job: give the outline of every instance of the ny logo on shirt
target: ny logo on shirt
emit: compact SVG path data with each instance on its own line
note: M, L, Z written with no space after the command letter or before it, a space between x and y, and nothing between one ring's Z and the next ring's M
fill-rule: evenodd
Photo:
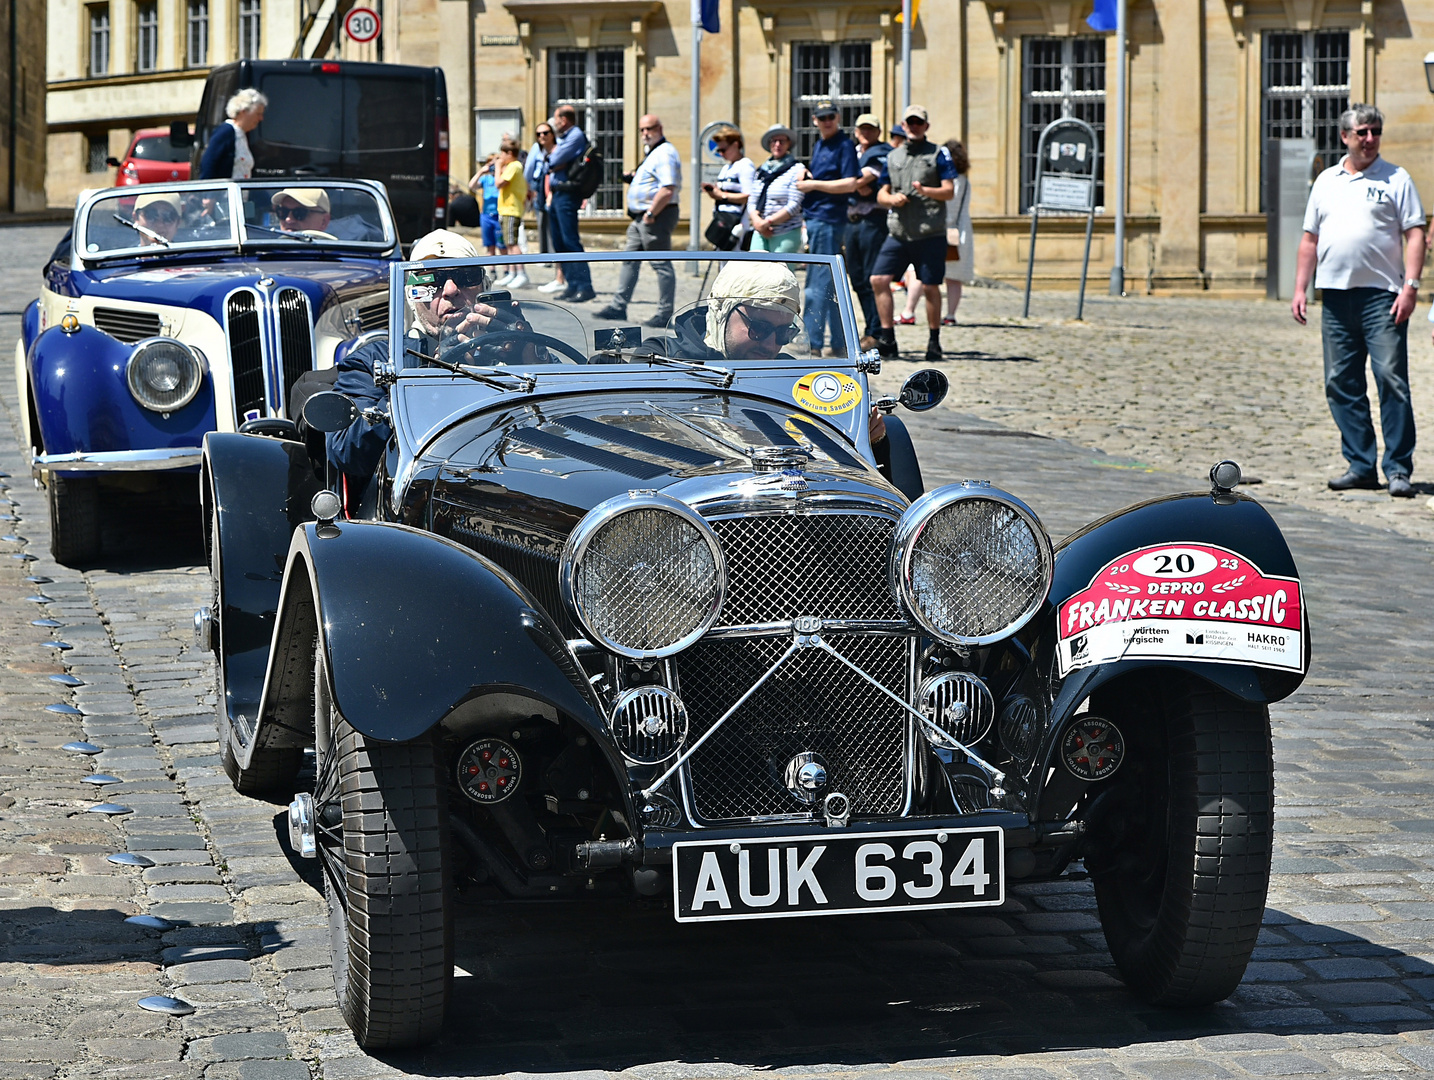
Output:
M1364 188L1367 201L1382 203L1389 201L1389 195L1387 189L1382 186L1376 186L1372 184L1366 184L1365 189Z

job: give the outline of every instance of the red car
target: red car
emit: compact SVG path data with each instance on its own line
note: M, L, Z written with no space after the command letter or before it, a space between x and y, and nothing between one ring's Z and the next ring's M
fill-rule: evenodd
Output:
M115 186L125 186L190 179L190 147L174 145L169 128L152 128L137 130L122 162L113 157L107 159L107 165L119 169Z

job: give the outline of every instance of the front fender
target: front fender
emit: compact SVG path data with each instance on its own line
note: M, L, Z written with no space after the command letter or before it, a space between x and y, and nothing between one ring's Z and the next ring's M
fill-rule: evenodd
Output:
M597 700L568 644L536 601L506 571L471 550L418 529L386 523L344 522L326 526L310 524L295 532L289 555L255 744L274 745L264 729L268 724L292 729L304 723L311 701L304 661L312 662L315 636L326 653L335 707L353 727L370 739L404 742L424 734L463 704L488 694L505 693L540 702L586 727L610 756L614 755Z
M211 373L206 370L201 387L192 402L166 415L142 408L127 388L125 370L132 347L88 325L69 335L54 326L37 335L27 357L28 376L46 454L118 451L199 446L205 433L217 427Z

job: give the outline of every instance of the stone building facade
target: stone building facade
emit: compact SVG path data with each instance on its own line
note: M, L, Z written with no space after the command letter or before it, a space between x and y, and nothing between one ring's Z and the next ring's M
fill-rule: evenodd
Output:
M1265 137L1311 136L1337 160L1336 116L1347 101L1373 101L1388 115L1385 156L1409 169L1429 200L1434 202L1434 99L1426 85L1421 60L1434 34L1434 7L1400 0L1131 0L1129 8L1127 279L1132 290L1261 292L1265 270L1265 222L1261 199L1262 144ZM613 173L591 224L621 204L617 174L639 161L638 115L651 111L663 117L668 135L688 161L691 45L690 0L406 0L395 51L406 62L444 64L451 94L455 165L471 164L481 129L488 140L521 109L521 138L530 143L534 122L563 101L574 102L602 142ZM1114 36L1089 30L1090 0L924 0L913 29L912 95L931 110L935 138L962 137L971 155L977 273L1014 282L1023 278L1028 251L1028 205L1035 134L1054 115L1084 116L1105 136L1114 99ZM891 121L899 114L901 28L895 0L720 0L721 33L704 38L701 56L702 121L731 120L742 126L755 157L759 132L777 120L808 128L810 101L830 93L848 121L867 109ZM1073 284L1079 270L1084 222L1043 218L1036 270L1037 283ZM1103 182L1092 250L1091 281L1102 287L1113 259L1113 200ZM1114 180L1108 154L1102 180Z
M45 210L45 60L46 30L44 0L0 0L0 213L31 213Z

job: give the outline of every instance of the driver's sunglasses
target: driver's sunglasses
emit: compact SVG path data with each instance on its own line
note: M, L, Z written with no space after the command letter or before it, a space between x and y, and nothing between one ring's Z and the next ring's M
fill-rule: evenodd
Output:
M760 320L753 320L740 304L735 310L741 317L747 329L749 338L756 342L763 342L775 335L778 345L788 344L798 333L793 323L776 324Z
M290 207L281 205L273 208L274 216L281 220L292 218L297 221L302 221L306 219L313 209L300 206Z
M1363 127L1354 129L1353 133L1358 137L1363 138L1372 137L1382 137L1383 129L1380 125L1379 127Z
M159 208L147 207L139 211L139 217L157 224L169 225L178 221L178 214L172 209L168 207Z

